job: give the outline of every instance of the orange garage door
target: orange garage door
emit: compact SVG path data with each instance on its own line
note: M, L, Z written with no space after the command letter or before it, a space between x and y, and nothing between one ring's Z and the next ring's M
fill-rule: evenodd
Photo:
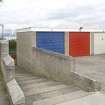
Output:
M89 56L90 54L90 33L88 32L70 32L69 35L69 55L74 56Z

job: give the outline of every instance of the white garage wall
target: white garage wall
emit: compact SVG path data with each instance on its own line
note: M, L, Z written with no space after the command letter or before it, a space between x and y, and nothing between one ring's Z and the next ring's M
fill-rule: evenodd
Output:
M99 33L94 33L94 54L101 54L105 53L105 33L97 32Z

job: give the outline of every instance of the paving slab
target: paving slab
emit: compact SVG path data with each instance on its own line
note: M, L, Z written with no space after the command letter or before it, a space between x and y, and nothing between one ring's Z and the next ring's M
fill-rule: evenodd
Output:
M81 90L73 86L69 87L68 89L68 87L66 88L59 89L51 91L38 94L34 95L33 95L26 97L26 101L27 105L29 105L31 103L32 105L34 101L37 101L42 100L48 98L54 97L66 94L74 92L79 90Z
M57 96L52 98L48 98L43 100L37 101L34 102L33 105L55 105L63 102L72 100L78 98L88 95L88 93L80 90L80 91L73 92L68 94Z
M97 93L87 96L86 96L82 98L71 101L59 104L56 105L105 105L105 95L99 92L95 92Z
M51 91L63 88L68 87L68 86L61 84L62 85L51 86L47 86L38 88L34 88L25 90L25 95L28 96L30 95L42 93ZM24 91L24 90L23 89L23 91Z
M75 60L75 67L74 71L75 71L81 74L89 77L101 82L104 82L105 78L105 55L104 54L102 55L91 56L85 57L76 57Z
M102 54L93 56L81 57L76 57L75 60L75 67L74 71L81 75L82 75L91 79L95 80L100 83L101 83L101 90L105 95L105 54Z
M71 93L77 91L81 90L80 89L76 87L72 86L70 86L68 87L59 89L47 92L38 94L33 96L35 100L39 100L47 98L56 97L57 96L66 94ZM38 98L37 99L37 97L38 97Z
M21 77L15 77L19 80L25 81L26 79L26 81L29 80L36 79L40 79L38 77L34 77L30 76L32 77L26 76L28 77L23 77L19 76Z
M46 81L46 79L40 78L39 79L35 79L24 81L20 80L21 83L24 84L31 84L36 83L42 81L40 82L45 81ZM19 81L19 80L18 79L18 81Z
M36 83L25 86L22 87L26 90L31 88L35 88L48 86L56 85L61 84L59 82L49 81L45 81L47 82Z

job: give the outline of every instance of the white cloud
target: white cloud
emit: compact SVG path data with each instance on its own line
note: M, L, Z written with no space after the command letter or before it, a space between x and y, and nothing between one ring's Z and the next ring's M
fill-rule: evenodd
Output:
M2 6L0 8L0 22L1 24L5 24L8 29L8 27L13 28L15 28L20 26L24 27L22 26L45 26L56 27L54 26L61 27L72 27L76 28L80 26L89 27L105 27L105 13L104 15L105 7L105 0L4 0L4 2ZM14 25L9 25L12 24Z

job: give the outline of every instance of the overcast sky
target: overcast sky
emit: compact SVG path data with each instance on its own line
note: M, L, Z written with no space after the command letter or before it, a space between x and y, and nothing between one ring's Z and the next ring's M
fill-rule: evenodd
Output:
M3 4L0 7L0 22L1 24L5 24L6 27L15 28L17 28L17 26L38 26L60 27L66 27L77 28L81 26L88 28L98 27L100 28L104 28L105 26L105 0L4 0Z

